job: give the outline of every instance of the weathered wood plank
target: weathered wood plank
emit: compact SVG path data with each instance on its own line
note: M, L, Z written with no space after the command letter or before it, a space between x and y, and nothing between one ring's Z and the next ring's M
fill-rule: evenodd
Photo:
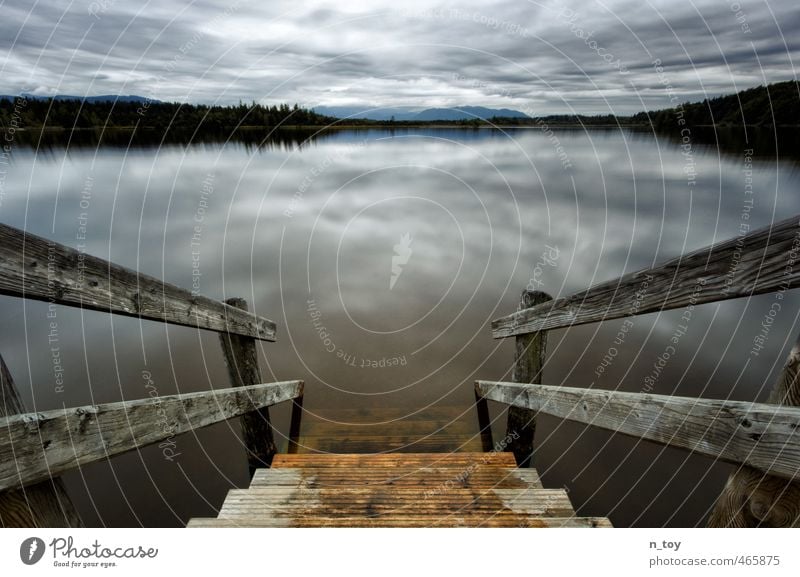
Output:
M228 518L256 515L263 516L300 516L317 515L325 517L346 516L376 517L386 514L397 515L404 514L414 517L429 516L440 517L449 513L457 514L462 511L472 513L482 512L487 515L523 515L565 517L575 515L567 494L563 489L505 489L453 488L448 486L434 487L403 487L373 485L365 487L308 488L298 487L259 487L243 490L230 490L217 516Z
M274 322L206 297L193 295L188 291L154 278L6 225L0 223L0 294L46 301L50 303L78 307L222 332L227 332L269 341L275 341L276 327Z
M269 467L273 457L277 453L268 408L264 407L241 416L242 437L246 448L250 478L254 474L255 470L262 467ZM220 340L233 387L242 387L262 383L255 338L228 333L220 333ZM247 302L241 298L226 299L226 304L243 311L248 311Z
M700 304L800 287L800 267L793 266L800 243L800 217L793 217L786 220L739 237L689 253L654 268L638 271L598 285L576 294L502 317L492 322L493 338L501 338L538 331L565 327L684 307L689 304Z
M60 477L53 477L52 479L20 488L0 492L0 526L6 528L28 528L32 527L57 528L83 527L83 523L64 487ZM25 412L23 403L5 361L0 354L0 395L2 399L0 406L0 419Z
M760 470L788 479L800 477L800 409L766 404L657 395L539 385L478 381L479 391L488 399L533 410L671 446L679 447L734 463L743 463Z
M800 527L800 481L796 480L792 481L769 475L751 467L742 466L730 476L707 523L711 527ZM796 407L800 405L800 336L792 349L776 385L769 395L767 402L772 404Z
M492 516L463 514L454 514L438 517L424 516L420 517L384 515L376 518L352 517L304 517L284 518L251 516L231 519L221 518L194 518L189 521L188 527L195 528L271 527L275 528L298 527L353 527L370 528L391 527L400 528L417 527L421 528L428 527L453 528L460 527L509 528L612 528L611 524L607 518L587 517L572 517L560 518L519 515Z
M545 363L547 335L546 330L517 336L515 340L515 358L512 375L512 382L527 383L541 382L542 371ZM521 407L509 406L507 415L506 439L510 439L509 449L514 453L518 467L524 468L533 466L535 427L536 429L536 413ZM520 310L528 309L552 300L551 296L541 291L532 291L525 289L522 294L520 302Z
M512 469L487 465L476 465L468 467L401 467L347 468L330 467L314 468L281 468L259 469L251 480L250 487L284 486L314 488L377 485L388 485L402 487L436 487L511 488L543 488L536 469Z
M24 414L0 419L0 489L12 488L44 480L72 468L154 443L169 437L234 417L259 408L295 398L302 393L303 381L287 381L259 385L158 397L125 402Z
M447 454L425 453L392 453L356 455L352 454L279 454L274 457L272 467L288 467L292 468L309 467L317 468L322 467L396 467L400 466L421 467L460 467L484 464L497 466L516 467L513 454L506 452L483 453L477 452L464 452Z

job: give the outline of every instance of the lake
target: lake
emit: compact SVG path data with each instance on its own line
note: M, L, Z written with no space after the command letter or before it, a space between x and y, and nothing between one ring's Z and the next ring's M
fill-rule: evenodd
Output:
M340 130L311 137L279 137L260 142L216 141L179 145L15 146L10 163L0 175L0 221L215 298L245 297L253 311L278 323L278 341L259 344L264 380L305 379L305 421L321 426L306 449L354 450L393 434L392 450L423 451L432 443L423 415L460 423L452 435L434 439L454 449L473 446L477 429L472 388L475 379L509 380L514 343L491 339L490 320L513 312L526 285L559 297L739 234L743 222L754 229L800 213L800 173L794 156L777 155L761 140L705 144L629 129L551 130L536 129L464 129ZM742 400L765 399L798 332L799 296L788 292L760 355L750 351L775 295L697 306L686 323L680 310L634 318L624 342L614 344L622 320L550 332L544 383ZM0 348L31 411L107 402L229 386L217 334L62 307L51 320L45 304L0 296ZM609 516L616 526L693 526L702 522L732 468L706 458L540 416L535 461L546 487L567 487L580 515ZM191 517L212 515L229 488L247 484L247 469L236 420L176 438L170 459L160 447L150 447L64 475L65 482L87 524L115 526L178 526ZM668 364L654 374L654 365L679 325L685 326ZM271 410L284 448L290 408L282 405ZM55 322L61 365L53 369L51 322ZM495 440L504 437L504 416L493 406ZM616 347L615 361L598 370L611 345ZM367 426L370 438L352 441Z

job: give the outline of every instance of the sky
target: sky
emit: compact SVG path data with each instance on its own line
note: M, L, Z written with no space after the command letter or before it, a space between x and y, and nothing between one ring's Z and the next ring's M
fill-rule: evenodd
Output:
M800 4L795 0L555 0L541 1L517 0L447 3L423 2L258 0L125 2L118 0L0 0L0 93L69 94L80 95L135 94L166 101L229 104L255 101L267 104L421 108L466 105L513 108L533 115L566 113L625 114L733 92L753 86L796 78L795 62L800 62Z

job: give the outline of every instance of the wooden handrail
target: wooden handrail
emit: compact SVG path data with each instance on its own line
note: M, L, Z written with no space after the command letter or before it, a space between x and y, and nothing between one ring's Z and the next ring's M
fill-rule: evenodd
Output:
M628 274L614 280L597 285L577 294L516 312L491 322L493 338L500 338L683 307L688 305L712 302L795 288L800 286L800 266L794 266L800 252L800 215L784 221L674 259L656 267Z
M51 303L72 306L245 336L270 341L275 341L276 327L274 322L210 298L193 294L176 286L51 241L4 224L0 224L0 294L47 301Z
M800 409L761 403L702 399L602 390L502 382L476 381L476 393L487 399L552 415L670 446L679 447L725 461L743 464L785 479L800 479Z
M67 470L161 441L172 436L206 426L265 407L303 396L303 381L289 381L142 399L132 401L16 415L0 419L0 491L46 480Z

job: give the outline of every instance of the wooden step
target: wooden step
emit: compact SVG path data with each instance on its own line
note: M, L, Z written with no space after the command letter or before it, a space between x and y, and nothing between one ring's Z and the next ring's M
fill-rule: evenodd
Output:
M477 465L473 467L435 467L385 467L363 468L329 467L283 468L257 469L249 487L281 486L315 488L376 485L386 485L429 488L439 486L475 487L490 488L543 488L536 469L511 469L487 465Z
M347 516L379 517L385 514L406 514L413 517L430 515L439 517L446 514L481 513L487 516L510 514L559 517L575 516L566 491L559 489L497 489L451 488L444 486L436 488L377 486L359 487L343 487L328 489L312 489L293 487L261 487L243 490L231 490L218 514L219 518L247 517L255 514L276 517L289 516L293 517L310 516L328 517Z
M281 518L256 516L229 518L194 518L186 525L191 528L230 528L253 527L259 528L320 527L407 528L416 527L420 528L429 527L449 528L472 527L497 528L611 528L611 524L606 518L586 517L573 517L559 518L533 517L525 515L510 515L499 517L452 515L438 517L432 516L414 517L403 515L399 516L383 516L379 518L347 517L317 517Z
M274 457L272 468L256 471L249 488L230 490L216 519L193 519L189 527L594 527L610 527L607 519L577 517L564 489L543 489L537 471L530 469L517 469L512 453L455 452L451 453L384 453L371 454L279 454Z
M388 453L366 454L278 454L273 458L272 467L277 468L283 467L300 468L346 467L350 468L377 467L465 467L472 465L492 465L501 467L516 468L516 462L512 453L504 452L492 452L488 453L472 452L460 452L458 453Z

